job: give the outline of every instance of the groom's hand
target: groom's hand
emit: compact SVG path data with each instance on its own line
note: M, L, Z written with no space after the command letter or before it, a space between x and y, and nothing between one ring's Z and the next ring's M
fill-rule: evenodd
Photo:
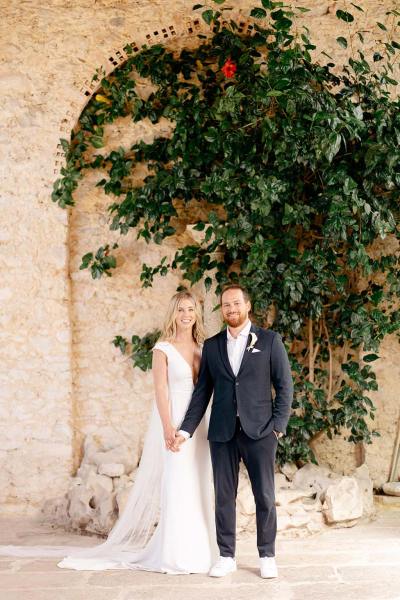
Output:
M179 452L180 450L181 445L186 441L186 439L183 435L177 434L173 445L170 449L174 452Z

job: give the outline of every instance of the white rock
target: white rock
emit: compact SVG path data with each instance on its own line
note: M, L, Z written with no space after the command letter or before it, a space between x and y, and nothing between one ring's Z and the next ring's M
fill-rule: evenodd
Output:
M98 473L110 477L119 477L125 473L125 467L123 464L119 463L103 463L99 465L98 469Z
M355 469L353 476L356 480L359 486L363 501L363 515L368 517L373 515L377 512L374 505L373 488L373 482L370 476L368 466L365 464Z
M239 512L237 515L237 531L242 532L248 535L252 533L255 533L256 529L256 520L254 515L249 516Z
M92 502L92 491L82 486L76 486L69 489L69 500L68 515L70 519L72 527L76 529L85 529L93 518L94 514L94 506Z
M130 473L137 464L137 458L129 449L123 446L118 447L107 451L101 451L91 452L90 459L88 455L88 462L96 465L100 470L100 466L104 464L122 464L124 467L124 472Z
M283 516L278 515L277 518L277 531L280 532L290 528L291 526L291 517L288 515L281 515Z
M292 515L291 518L291 527L296 528L301 528L306 526L310 521L311 517L309 513L303 512L305 513L297 513Z
M281 489L277 491L276 504L280 506L286 506L299 500L312 497L316 492L311 488L306 489L296 488L291 489Z
M138 469L135 469L131 471L128 475L128 479L132 482L134 482L135 478L136 478L137 470Z
M400 482L388 482L383 484L382 488L384 493L389 495L396 496L400 496Z
M115 496L114 494L110 495L104 496L99 505L98 511L96 513L96 519L93 520L93 531L106 534L112 527L115 522L117 515L116 507L117 508Z
M285 464L279 467L280 472L285 475L288 480L292 481L294 476L298 470L298 467L294 464L296 463L285 463Z
M332 482L332 481L341 477L341 476L333 472L327 467L316 465L312 463L307 463L294 474L292 482L295 487L302 488L307 488L312 487L319 496L323 493Z
M307 514L307 511L306 511L301 503L295 503L297 502L286 505L285 508L286 512L291 516L296 515L303 515Z
M305 510L310 512L314 514L319 513L322 511L322 504L319 498L314 499L310 498L306 499L306 498L302 500L302 506Z
M132 482L128 476L126 475L121 475L123 476L113 478L113 483L114 491L117 491L122 490L128 486L132 484Z
M275 488L276 490L280 488L285 489L290 488L291 484L290 483L284 474L280 473L276 473L275 476Z
M311 513L311 518L309 522L307 524L307 530L310 535L311 535L315 534L319 532L325 527L326 527L322 513L314 512L315 513Z
M79 477L82 481L86 481L89 476L89 475L92 471L95 475L97 471L97 470L95 466L94 465L82 463L78 469L77 472L77 477Z
M89 473L85 484L87 488L92 490L96 494L102 495L104 492L110 494L113 490L113 481L108 477L104 475L95 473L92 471Z
M353 521L359 519L363 513L363 501L359 486L355 478L346 476L332 483L326 490L324 496L323 513L328 523L341 523Z
M116 517L116 504L113 489L113 482L111 478L100 474L96 474L92 469L85 474L86 480L79 477L75 478L75 485L71 486L68 493L69 501L68 515L71 529L83 529L86 531L106 535L114 524Z

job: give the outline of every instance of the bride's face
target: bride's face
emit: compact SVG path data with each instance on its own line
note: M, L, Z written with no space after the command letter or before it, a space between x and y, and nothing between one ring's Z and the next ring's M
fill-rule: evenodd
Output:
M177 331L181 330L191 329L194 325L196 321L195 308L193 301L188 298L184 298L179 302L178 307L176 313L175 320L177 328Z

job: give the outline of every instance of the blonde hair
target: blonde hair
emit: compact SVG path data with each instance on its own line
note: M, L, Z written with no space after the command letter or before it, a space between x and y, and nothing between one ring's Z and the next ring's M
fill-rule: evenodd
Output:
M193 340L198 344L202 344L204 342L205 336L201 306L199 301L193 293L187 290L183 290L175 294L171 299L168 308L160 340L169 341L176 338L176 318L180 302L184 299L188 299L192 301L194 305L196 320L193 326L192 331Z

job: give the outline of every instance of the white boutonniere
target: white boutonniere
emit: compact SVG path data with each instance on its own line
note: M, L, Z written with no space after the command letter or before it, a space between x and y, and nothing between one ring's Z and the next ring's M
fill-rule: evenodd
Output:
M250 342L246 349L248 351L254 352L254 347L257 341L257 336L254 332L250 332L249 337L251 337Z

